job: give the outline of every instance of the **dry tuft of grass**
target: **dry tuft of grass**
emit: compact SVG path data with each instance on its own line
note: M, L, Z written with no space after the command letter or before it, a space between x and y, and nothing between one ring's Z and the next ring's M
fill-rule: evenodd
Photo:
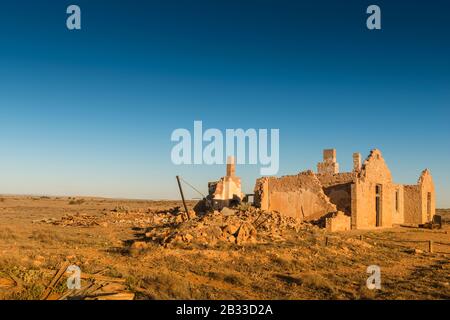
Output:
M325 296L327 296L332 295L336 293L336 289L334 285L327 279L317 273L309 272L301 275L300 277L302 285L306 286L314 290L316 290L320 292L323 292Z
M18 238L15 232L10 227L6 227L1 229L0 230L0 240L6 241L11 240L17 240Z
M68 204L71 205L80 205L86 202L86 200L82 199L74 199L70 200Z
M64 237L57 233L40 230L34 230L30 236L29 239L35 241L45 244L50 245L60 244L64 241Z

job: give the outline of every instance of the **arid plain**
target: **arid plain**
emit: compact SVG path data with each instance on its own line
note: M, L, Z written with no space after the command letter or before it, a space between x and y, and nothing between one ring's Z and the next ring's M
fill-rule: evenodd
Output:
M359 230L331 233L308 224L299 224L269 216L244 238L242 235L234 237L227 233L239 219L254 219L248 208L240 208L224 217L196 217L191 222L179 215L180 201L144 201L78 197L0 196L0 299L60 299L67 298L90 299L450 299L450 247L440 243L450 243L450 210L437 210L445 222L442 229L425 229L401 227L367 231ZM66 283L68 274L64 273L55 278L68 264L80 267L82 289L76 294L69 293ZM370 291L366 288L367 268L371 265L381 266L382 289ZM220 234L213 239L204 234L204 228L216 228ZM433 252L429 252L429 240L433 241ZM197 202L188 201L189 208Z

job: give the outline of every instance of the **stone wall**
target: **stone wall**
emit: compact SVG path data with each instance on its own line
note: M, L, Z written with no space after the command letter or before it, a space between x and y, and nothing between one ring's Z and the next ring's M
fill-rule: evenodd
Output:
M219 210L226 206L233 206L239 204L243 200L245 196L241 189L241 179L235 175L236 170L234 157L231 156L227 158L226 176L221 178L219 181L209 182L208 185L208 195L206 200L196 206L195 211L200 212L207 210L207 208L212 206L215 209Z
M339 210L336 214L331 217L326 218L326 222L325 226L327 231L332 232L343 231L347 231L351 229L351 217L347 215L340 211Z
M392 219L392 223L395 224L399 225L404 223L404 214L405 210L404 209L404 186L400 184L396 185L394 185L394 205Z
M336 174L317 174L317 177L321 183L323 187L324 193L329 197L331 202L336 205L337 209L344 212L349 215L351 214L351 185L356 178L356 173L340 173Z
M427 169L422 172L418 182L421 192L421 199L422 219L422 223L431 222L436 211L435 200L435 194L434 183L430 171ZM428 200L428 196L430 197Z
M419 179L417 185L409 185L404 187L405 191L404 193L405 201L405 223L412 224L422 224L431 221L436 212L435 201L435 192L433 179L429 170L423 170Z
M228 200L236 198L236 197L242 200L244 196L241 190L241 179L235 176L231 177L222 177L218 182L210 183L209 186L210 192L212 193L213 199L218 200Z
M324 188L328 188L328 187L337 185L350 183L354 181L357 176L357 174L352 172L347 172L349 173L328 174L316 174L317 178L320 182Z
M338 173L338 166L336 160L336 151L332 149L324 150L323 162L318 164L319 174L315 174L311 171L302 172L297 175L281 177L282 178L268 177L258 179L255 188L255 204L265 210L277 211L285 215L294 217L304 220L320 222L321 226L330 225L326 228L337 230L345 230L348 222L352 229L368 229L378 227L391 227L395 224L421 224L431 220L435 214L435 191L432 176L428 170L423 171L416 185L411 186L394 183L389 169L379 150L373 149L360 167L360 153L353 153L354 167L352 172ZM336 216L337 210L343 213Z
M421 216L422 215L421 210L421 200L420 202L421 194L419 185L404 185L404 223L409 224L418 224L422 223Z
M255 188L255 205L264 210L275 211L279 212L284 215L294 217L303 220L317 220L328 213L337 211L336 206L330 202L328 197L324 193L320 182L312 171L306 171L293 176L285 176L280 178L272 177L265 177L257 180Z
M370 155L365 161L355 182L351 187L352 201L351 205L352 225L352 229L361 229L379 227L391 227L393 223L393 213L395 209L395 191L398 187L392 181L391 173L384 160L379 150L376 149L371 151ZM377 189L379 196L379 216L377 222L377 216L376 201Z

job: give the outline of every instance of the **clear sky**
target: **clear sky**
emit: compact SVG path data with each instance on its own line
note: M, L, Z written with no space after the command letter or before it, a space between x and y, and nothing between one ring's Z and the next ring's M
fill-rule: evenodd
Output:
M141 198L178 198L175 175L179 174L206 193L208 181L217 179L224 174L224 166L174 166L170 158L172 131L177 128L192 129L194 120L202 120L205 128L280 128L280 176L315 167L324 148L336 148L342 170L351 170L352 152L359 151L365 157L373 147L381 149L397 183L415 183L422 169L430 167L436 183L439 207L450 207L450 118L450 4L447 0L415 1L351 1L215 0L113 1L109 0L29 1L1 1L0 13L0 193L25 194L82 195ZM69 31L66 27L66 7L77 3L82 9L82 31ZM382 31L369 31L366 27L366 7L377 3L382 9ZM260 166L240 166L236 172L243 178L244 192L251 192ZM196 197L195 193L188 191L188 197Z

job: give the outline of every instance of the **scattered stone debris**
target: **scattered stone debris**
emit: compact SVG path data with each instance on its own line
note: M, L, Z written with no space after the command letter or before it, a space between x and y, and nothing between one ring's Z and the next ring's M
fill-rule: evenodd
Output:
M54 219L44 219L39 222L41 222L65 227L69 226L74 227L89 227L97 225L99 225L99 222L97 221L98 217L78 213L74 215L67 215L63 216L60 220Z
M131 249L139 249L145 246L145 241L150 241L159 243L165 246L176 244L196 244L208 246L214 246L220 242L241 245L249 243L253 243L278 240L282 240L284 232L291 230L297 231L306 225L301 223L298 219L284 216L276 212L263 211L253 207L244 211L227 208L223 208L221 212L216 210L209 213L203 213L187 221L182 221L179 219L159 219L159 222L148 228L143 241L135 242Z
M130 212L130 208L129 207L120 205L121 206L117 206L111 211L114 212L128 213Z
M236 214L236 211L226 207L222 209L221 212L224 216L232 216Z
M178 207L164 211L140 210L134 211L114 208L111 212L106 212L101 215L89 215L77 213L75 214L67 214L60 219L48 218L34 221L34 223L42 223L66 227L92 227L96 226L107 227L111 225L125 225L135 227L146 227L153 224L180 222L185 220ZM195 216L195 212L190 212L191 217Z

